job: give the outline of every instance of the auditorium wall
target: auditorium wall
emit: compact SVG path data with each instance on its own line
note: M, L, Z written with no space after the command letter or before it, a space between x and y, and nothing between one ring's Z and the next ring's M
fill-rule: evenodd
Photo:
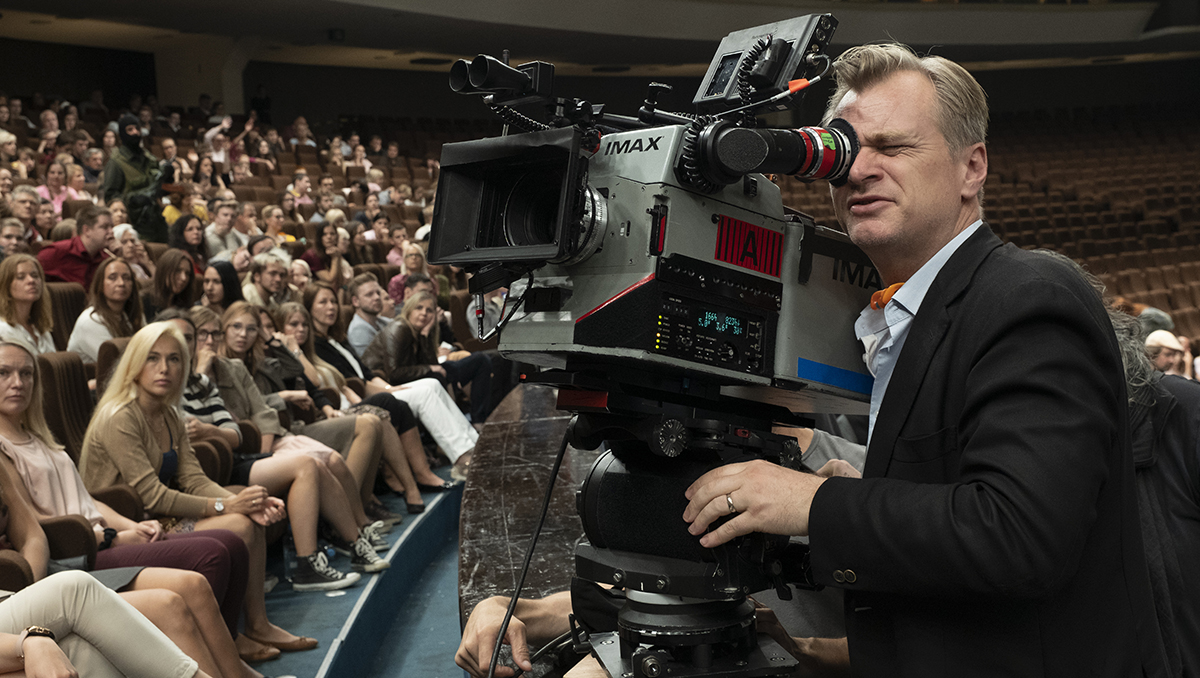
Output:
M4 66L0 80L0 88L10 96L27 96L38 91L47 96L64 96L73 101L87 100L91 91L99 87L105 91L106 105L125 105L133 94L156 94L154 54L150 53L0 38L0 61Z

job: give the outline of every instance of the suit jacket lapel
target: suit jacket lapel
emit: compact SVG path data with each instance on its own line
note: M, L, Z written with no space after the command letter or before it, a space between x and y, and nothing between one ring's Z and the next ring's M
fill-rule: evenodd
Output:
M913 321L878 412L865 464L864 477L881 477L886 475L895 442L911 411L916 394L924 379L933 356L952 323L947 306L965 290L978 267L991 252L1002 244L985 222L947 261L928 290Z

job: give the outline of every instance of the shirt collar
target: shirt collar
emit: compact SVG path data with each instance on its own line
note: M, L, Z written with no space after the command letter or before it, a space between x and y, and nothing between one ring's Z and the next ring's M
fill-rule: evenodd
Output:
M982 220L976 220L945 245L916 272L892 298L892 302L902 307L912 315L916 315L924 298L936 277L947 261L957 250L982 224Z

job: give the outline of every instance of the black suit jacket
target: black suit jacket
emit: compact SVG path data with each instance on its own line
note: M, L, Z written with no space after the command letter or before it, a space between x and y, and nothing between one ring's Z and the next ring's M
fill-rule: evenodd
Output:
M1049 257L1002 244L986 225L969 237L938 274L915 317L878 414L862 480L831 478L816 492L810 518L813 573L819 583L844 587L850 656L855 675L932 677L996 676L1137 676L1158 674L1161 661L1138 524L1122 365L1111 326L1095 292L1074 270Z

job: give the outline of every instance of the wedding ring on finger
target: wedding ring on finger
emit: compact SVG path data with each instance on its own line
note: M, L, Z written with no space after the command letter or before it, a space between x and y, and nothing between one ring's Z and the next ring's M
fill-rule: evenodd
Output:
M728 510L730 515L736 514L738 512L731 497L731 493L727 493L726 496Z

